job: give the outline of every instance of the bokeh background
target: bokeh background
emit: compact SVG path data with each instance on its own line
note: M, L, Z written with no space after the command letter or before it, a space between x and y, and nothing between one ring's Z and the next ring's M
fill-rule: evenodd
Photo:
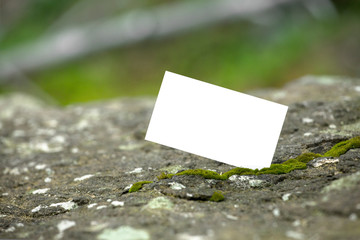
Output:
M52 103L61 105L127 96L157 95L165 69L170 71L239 91L247 91L255 88L280 87L287 82L305 75L345 75L351 77L360 77L360 1L346 0L190 0L186 1L174 0L63 0L59 1L43 0L0 0L0 94L22 91Z

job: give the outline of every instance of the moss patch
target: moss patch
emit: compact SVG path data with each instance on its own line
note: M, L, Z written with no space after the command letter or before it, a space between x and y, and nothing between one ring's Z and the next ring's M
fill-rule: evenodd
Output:
M297 169L306 169L306 163L315 158L323 156L322 155L313 153L304 153L296 158L287 160L287 161L281 164L273 164L268 168L264 168L259 170L257 169L242 168L238 167L231 170L222 174L219 174L216 172L208 170L198 169L186 170L176 174L166 174L162 172L158 179L164 179L171 178L175 175L199 175L207 179L211 179L224 180L228 179L231 175L250 175L273 174L284 174Z
M344 154L349 150L355 148L359 148L360 146L360 136L347 140L345 141L343 141L335 145L327 152L322 156L327 157L338 157L343 154Z
M207 179L215 179L222 180L224 179L222 175L221 175L216 172L209 170L197 169L193 169L191 170L186 170L176 174L177 175L198 175L202 176Z
M164 179L168 179L172 178L175 174L167 174L164 172L163 172L158 176L157 177L159 180Z
M221 192L217 191L215 191L209 200L209 201L218 202L223 201L225 198Z
M250 175L273 174L285 174L290 172L294 170L303 169L307 169L307 163L312 160L319 157L338 157L346 152L350 149L360 147L360 136L338 143L327 152L323 155L309 152L302 154L295 158L286 161L280 164L273 164L268 168L256 169L242 168L238 167L231 170L222 174L209 170L199 169L186 170L175 174L167 174L162 172L158 179L164 179L171 178L175 175L199 175L207 179L211 179L224 180L228 179L231 175Z
M154 182L152 181L139 181L141 182L134 183L129 190L129 193L134 192L135 192L141 189L144 184L148 184Z
M224 180L229 178L230 176L235 175L256 175L256 174L259 170L257 169L253 170L253 169L237 167L233 169L232 169L227 172L223 173L222 176Z

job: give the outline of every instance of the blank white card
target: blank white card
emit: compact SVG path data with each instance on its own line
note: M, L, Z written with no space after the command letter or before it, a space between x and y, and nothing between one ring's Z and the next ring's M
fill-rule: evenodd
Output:
M288 107L283 105L231 90L166 71L151 118L145 139L157 143L221 162L240 167L244 167L253 169L258 168L269 167L271 163L286 114Z

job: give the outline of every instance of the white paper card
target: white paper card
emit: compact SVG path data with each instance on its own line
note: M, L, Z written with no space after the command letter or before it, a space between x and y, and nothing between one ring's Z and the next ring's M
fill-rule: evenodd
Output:
M240 167L244 167L253 169L258 168L269 167L271 163L286 114L288 107L283 105L227 89L167 71L164 77L156 102L145 138L147 140L211 159Z

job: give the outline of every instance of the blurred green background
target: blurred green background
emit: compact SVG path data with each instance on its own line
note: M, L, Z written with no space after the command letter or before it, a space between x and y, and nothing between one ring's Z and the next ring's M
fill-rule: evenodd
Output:
M305 75L344 75L354 77L360 77L360 1L333 0L289 1L262 0L210 1L121 0L98 1L94 0L64 0L60 1L40 0L0 0L0 93L23 91L60 105L126 96L140 96L147 95L156 96L165 70L170 71L239 91L268 87L281 87L287 82ZM161 26L168 26L169 30L167 34L158 34L161 30ZM83 31L87 32L84 38L75 38ZM180 21L182 28L176 29ZM69 53L72 57L62 57Z

